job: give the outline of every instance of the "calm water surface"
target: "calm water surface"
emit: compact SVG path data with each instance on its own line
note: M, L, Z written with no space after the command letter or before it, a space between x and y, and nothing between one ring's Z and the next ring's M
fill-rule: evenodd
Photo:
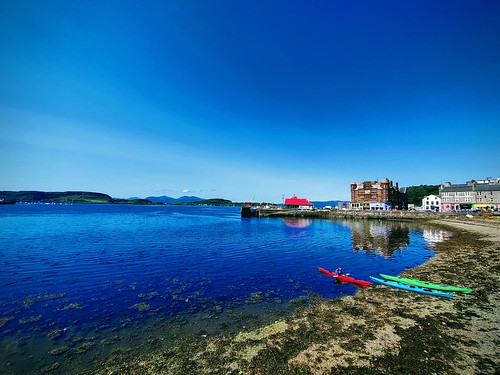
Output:
M0 207L0 370L2 374L90 372L111 353L121 350L136 353L171 344L184 335L204 337L217 333L232 332L270 322L283 314L292 312L295 305L307 301L308 296L320 294L327 299L357 292L355 286L338 283L317 271L319 266L332 270L339 266L356 278L367 280L376 273L398 274L406 268L418 266L433 255L432 244L447 237L445 232L400 223L295 219L241 219L239 207L141 206L109 205L17 205Z

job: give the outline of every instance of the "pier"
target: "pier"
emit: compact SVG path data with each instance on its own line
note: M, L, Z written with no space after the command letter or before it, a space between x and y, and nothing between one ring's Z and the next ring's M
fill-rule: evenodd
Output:
M248 207L242 207L242 217L255 217L259 218L284 217L308 218L315 219L368 219L391 220L424 220L447 219L465 219L471 215L467 213L449 212L440 213L432 212L422 212L397 210L391 211L373 211L351 210L323 209L304 210L276 208L259 208L261 207L252 208L251 215ZM243 210L245 209L249 210L245 216ZM481 214L473 214L476 216Z

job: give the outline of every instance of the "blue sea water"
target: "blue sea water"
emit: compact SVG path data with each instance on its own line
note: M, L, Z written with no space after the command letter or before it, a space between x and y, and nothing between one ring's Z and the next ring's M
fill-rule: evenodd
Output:
M356 278L367 280L376 273L397 274L406 268L418 266L433 256L432 244L447 237L442 231L405 224L374 221L340 221L297 219L241 219L239 207L183 206L79 205L0 205L0 370L2 374L18 374L44 372L66 373L69 367L73 373L90 372L116 350L150 350L173 342L184 335L208 335L236 331L272 321L283 314L292 312L298 301L303 304L311 294L335 299L356 292L358 288L349 284L340 284L317 271L319 266L333 271L339 266Z

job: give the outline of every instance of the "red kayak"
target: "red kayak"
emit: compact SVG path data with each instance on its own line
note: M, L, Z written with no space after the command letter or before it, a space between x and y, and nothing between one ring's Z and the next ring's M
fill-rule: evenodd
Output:
M338 279L344 282L348 282L354 284L365 287L368 286L372 285L372 282L370 282L362 280L358 280L346 275L338 275L335 273L329 271L320 267L319 267L318 271L327 275Z

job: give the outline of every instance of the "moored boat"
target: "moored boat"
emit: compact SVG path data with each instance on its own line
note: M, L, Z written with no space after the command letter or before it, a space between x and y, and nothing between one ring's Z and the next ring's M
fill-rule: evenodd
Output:
M401 289L418 293L423 294L431 295L446 298L451 298L454 296L450 293L446 293L436 290L405 284L399 282L382 279L370 276L370 278L376 283L386 285L392 287Z
M399 282L404 284L417 286L419 287L431 289L444 291L451 292L472 293L472 290L467 288L452 286L437 284L409 278L404 278L390 275L380 274L381 277L387 280Z
M323 268L319 267L318 271L331 277L333 277L341 281L350 283L364 287L372 285L372 283L368 281L361 280L355 279L349 276L345 275L339 275L335 273L329 271Z
M258 216L258 212L256 208L253 207L249 204L247 204L247 205L241 208L241 217L245 218L256 217Z

